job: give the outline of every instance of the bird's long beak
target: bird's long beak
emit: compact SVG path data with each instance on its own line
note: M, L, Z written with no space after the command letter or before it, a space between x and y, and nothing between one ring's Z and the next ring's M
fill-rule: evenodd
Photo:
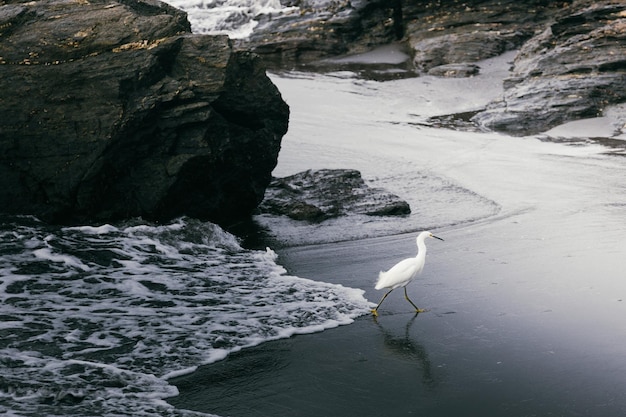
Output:
M445 240L441 238L434 235L432 235L430 236L439 240L443 241Z

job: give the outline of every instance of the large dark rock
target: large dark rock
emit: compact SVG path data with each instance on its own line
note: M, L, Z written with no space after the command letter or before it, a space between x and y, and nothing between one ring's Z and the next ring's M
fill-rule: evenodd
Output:
M234 52L227 37L191 35L186 14L161 2L133 0L103 1L44 0L35 2L3 2L0 11L0 208L1 212L34 214L55 222L100 221L136 216L160 220L185 215L226 223L248 216L261 200L276 163L281 140L287 128L289 110L256 56L244 51Z
M295 220L320 221L340 216L352 214L361 214L373 216L384 216L405 215L410 213L410 208L408 204L397 196L382 189L368 187L363 180L359 171L347 169L323 169L321 170L309 170L287 177L274 179L266 191L265 199L259 207L260 213L265 214L287 216Z
M515 60L512 75L505 83L505 90L502 99L492 104L489 109L475 116L474 121L488 128L521 135L541 132L569 120L599 116L607 106L626 101L626 3L578 1L571 10L567 10L543 31L524 44Z

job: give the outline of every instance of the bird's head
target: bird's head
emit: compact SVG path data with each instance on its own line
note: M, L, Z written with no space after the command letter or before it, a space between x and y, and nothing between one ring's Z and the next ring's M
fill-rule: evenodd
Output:
M443 239L437 236L436 236L429 232L429 236L430 238L434 238L439 240L444 241Z
M427 238L434 238L443 241L443 239L435 235L429 231L424 231L419 234L417 239L422 241L422 242Z

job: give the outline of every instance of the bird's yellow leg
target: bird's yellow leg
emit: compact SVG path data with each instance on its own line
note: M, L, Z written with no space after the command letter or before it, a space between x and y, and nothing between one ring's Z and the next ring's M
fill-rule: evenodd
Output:
M393 289L392 289L385 293L384 295L376 307L372 310L371 311L374 316L378 316L378 315L377 311L380 306L385 299Z
M418 308L410 299L408 296L407 292L406 287L404 287L405 297L408 302L415 308L416 312L417 313L421 313L426 312L426 310Z

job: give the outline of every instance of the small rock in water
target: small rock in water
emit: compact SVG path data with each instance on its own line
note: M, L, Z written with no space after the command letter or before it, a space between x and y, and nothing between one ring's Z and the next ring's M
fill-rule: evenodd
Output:
M464 63L460 63L456 64L450 64L442 65L431 68L428 72L429 75L445 77L452 78L464 78L476 75L479 73L480 69L479 65Z
M261 213L274 215L287 216L296 220L304 220L317 222L332 218L350 214L362 214L374 216L386 216L405 215L411 212L409 204L395 195L379 188L371 188L366 185L359 171L348 169L323 169L321 170L309 170L287 177L273 179L266 191L265 198L259 208Z

